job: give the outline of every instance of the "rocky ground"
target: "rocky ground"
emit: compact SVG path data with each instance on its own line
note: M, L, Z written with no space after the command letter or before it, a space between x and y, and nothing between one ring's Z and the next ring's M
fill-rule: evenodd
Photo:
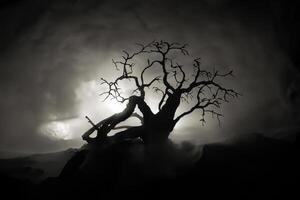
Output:
M1 183L2 191L13 198L24 199L50 199L123 198L127 197L141 199L166 198L183 198L212 199L229 197L235 199L276 199L290 199L298 194L299 164L299 149L297 141L289 142L267 138L257 135L235 144L209 144L200 149L196 149L188 143L180 146L170 143L163 147L159 146L146 147L139 141L126 141L114 144L106 144L98 146L86 146L79 150L70 149L66 151L42 155L35 155L12 159L0 159Z

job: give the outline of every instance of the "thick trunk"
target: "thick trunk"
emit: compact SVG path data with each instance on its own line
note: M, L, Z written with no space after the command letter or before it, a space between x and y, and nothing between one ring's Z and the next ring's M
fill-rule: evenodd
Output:
M169 97L159 113L157 113L157 116L167 122L172 122L174 119L175 114L178 107L180 103L180 99L181 95L176 93L175 93Z
M169 97L167 101L161 110L156 114L151 117L148 121L144 123L143 127L143 131L142 138L144 142L149 144L154 143L162 143L168 140L168 138L170 134L175 126L176 122L175 124L174 118L176 111L180 103L180 94L173 94L173 95Z
M143 126L143 130L144 132L142 138L143 139L145 143L162 143L166 141L175 126L176 122L175 124L174 118L176 111L180 103L180 94L174 93L173 95L169 96L165 104L159 112L151 117L149 121L145 122Z
M114 135L111 139L120 140L132 138L141 138L144 142L149 144L154 143L161 143L167 141L167 140L175 125L174 118L175 113L180 103L180 95L174 94L170 96L160 112L154 115L149 107L142 98L135 96L130 97L128 104L124 111L120 113L114 115L108 118L97 124L98 128L99 126L98 133L96 139L90 138L89 135L97 128L95 127L92 128L83 135L83 139L89 142L97 140L101 140L107 137L107 134L121 122L129 118L133 113L136 105L143 114L143 122L142 126L129 128Z

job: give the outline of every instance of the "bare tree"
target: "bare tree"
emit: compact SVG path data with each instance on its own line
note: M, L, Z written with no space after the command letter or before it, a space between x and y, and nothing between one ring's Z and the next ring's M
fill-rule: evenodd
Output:
M123 73L114 80L110 82L103 78L100 81L107 86L107 90L100 95L105 95L105 101L109 98L114 99L121 103L127 102L127 106L122 112L114 114L95 125L82 136L85 141L94 142L108 138L107 134L114 129L126 129L117 133L113 136L108 136L115 139L140 138L146 143L158 143L166 141L175 126L181 119L199 109L201 117L200 121L205 122L205 115L209 113L219 119L222 115L218 110L223 102L229 102L230 97L231 99L240 96L234 89L226 88L219 81L234 74L230 71L226 73L220 73L218 70L208 71L201 68L200 59L193 59L193 66L182 66L176 62L176 56L186 56L190 58L189 53L186 48L186 44L171 43L164 41L154 41L148 44L137 44L139 50L132 53L125 51L120 61L113 61L115 68ZM158 104L158 112L154 113L146 102L145 97L151 90L155 92L161 93L161 98ZM119 83L126 80L133 81L135 87L131 96L125 96L120 88ZM141 121L141 125L133 127L131 126L117 126L120 122L124 121L130 117L136 117ZM139 73L135 73L134 60L138 57L144 58L145 64L141 69ZM178 108L184 101L190 103L190 108L184 112L175 115ZM153 71L159 69L160 74L151 78L146 77L146 73ZM193 74L189 75L186 67L193 68ZM98 132L95 138L89 137L96 129ZM140 114L135 112L136 106Z

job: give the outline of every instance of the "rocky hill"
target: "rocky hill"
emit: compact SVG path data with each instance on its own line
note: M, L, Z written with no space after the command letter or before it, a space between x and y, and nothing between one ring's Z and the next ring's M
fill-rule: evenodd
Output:
M61 173L45 180L39 184L35 184L27 180L14 178L6 175L1 180L6 192L21 199L25 197L32 199L87 199L116 198L147 199L162 198L189 199L193 198L214 199L221 198L242 199L289 199L297 195L297 181L299 177L299 149L296 143L287 142L255 135L235 144L212 144L204 146L202 150L195 148L187 143L181 146L176 145L170 142L164 146L156 146L146 147L138 140L84 147L78 151L70 150L59 154L60 156L51 155L35 156L26 159L27 161L33 158L45 163L58 159ZM66 157L70 158L66 165L62 165L62 160L67 161ZM17 162L17 160L9 162Z

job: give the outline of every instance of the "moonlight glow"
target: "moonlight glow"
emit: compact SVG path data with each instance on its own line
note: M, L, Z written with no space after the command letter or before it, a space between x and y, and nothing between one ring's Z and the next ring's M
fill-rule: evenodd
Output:
M108 102L107 101L107 105L110 111L114 112L112 113L117 113L121 112L125 109L126 105L127 104L122 103L124 104L118 102L114 100L112 100Z
M59 122L56 121L52 122L42 125L40 128L41 133L49 137L56 139L60 139L67 140L72 138L72 136L70 132L70 129L68 125L62 122Z

